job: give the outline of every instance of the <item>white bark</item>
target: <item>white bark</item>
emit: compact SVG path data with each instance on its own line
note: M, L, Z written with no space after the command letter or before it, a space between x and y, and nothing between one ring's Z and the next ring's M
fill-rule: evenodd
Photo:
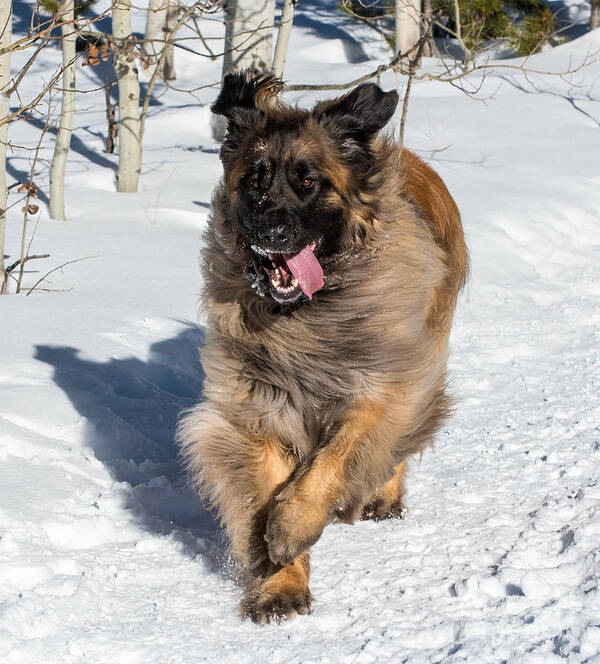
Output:
M273 62L272 72L277 78L282 78L284 70L285 64L294 17L295 0L284 0L282 11L280 24L278 32Z
M591 0L590 28L590 30L594 30L600 27L600 0Z
M174 61L174 48L172 43L165 43L168 38L172 41L175 35L170 35L177 23L179 4L178 0L150 0L147 16L143 47L144 53L151 59L151 65L146 75L152 76L157 63L166 48L166 52L162 62L162 71L158 73L166 80L175 80L176 76Z
M247 69L256 73L270 71L272 59L272 38L274 19L275 0L227 0L225 8L225 39L222 77L235 70ZM215 123L215 136L219 141L225 137L226 121L222 116L217 116Z
M0 270L4 269L5 265L4 261L7 195L6 178L6 144L8 123L0 125ZM10 114L10 97L9 93L10 83L10 52L0 56L0 120L4 119ZM5 49L10 45L12 38L12 23L11 0L0 0L0 48ZM0 293L5 292L5 281L3 270L0 274Z
M50 215L52 219L65 220L64 185L66 167L72 132L75 110L75 51L76 35L74 27L74 0L62 0L59 10L60 19L68 23L61 25L62 37L63 74L62 83L62 104L61 113L53 158L50 171Z
M117 191L122 192L136 192L138 188L138 182L141 165L141 155L139 139L139 86L137 65L135 59L129 60L127 53L120 51L115 58L115 68L118 80L119 94L119 120L118 127L119 149L119 163L117 177ZM131 33L131 0L113 0L112 20L113 28L113 36L120 46Z
M420 0L396 0L395 5L395 46L396 54L401 53L409 53L415 48L419 41L420 37L421 9L421 4ZM402 59L402 64L408 65L410 58L406 57Z
M155 63L163 49L164 45L167 16L167 10L168 0L150 0L147 16L145 33L143 43L143 52L152 59L153 63Z
M234 70L249 69L256 72L270 71L272 57L272 38L274 19L275 0L228 0L226 7L226 22L225 51L223 69L224 75Z
M174 30L176 26L178 17L178 0L169 0L168 5L166 19L166 36L169 38L170 42L165 45L166 50L162 73L165 80L176 80L176 75L174 57L174 47L172 42L175 38Z
M433 25L433 15L432 0L423 0L424 37L423 49L422 50L422 56L429 57L433 56L434 50Z

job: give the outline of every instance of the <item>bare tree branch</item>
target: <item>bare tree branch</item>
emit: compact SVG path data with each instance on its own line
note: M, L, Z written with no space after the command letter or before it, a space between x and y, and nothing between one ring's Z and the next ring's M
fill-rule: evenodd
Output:
M26 294L28 297L37 287L42 282L49 276L53 273L63 268L68 265L80 262L91 259L97 258L101 257L98 255L93 256L89 256L76 259L68 261L56 267L49 271L43 276L30 288Z

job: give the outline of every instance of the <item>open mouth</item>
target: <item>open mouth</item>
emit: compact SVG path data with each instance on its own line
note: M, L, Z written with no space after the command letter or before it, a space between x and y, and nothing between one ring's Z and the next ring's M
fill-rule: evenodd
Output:
M276 251L270 251L254 245L251 249L262 258L261 267L266 273L268 278L270 293L274 300L283 303L292 303L304 296L311 300L316 291L323 287L323 270L315 254L320 241L313 241L297 253L287 253Z

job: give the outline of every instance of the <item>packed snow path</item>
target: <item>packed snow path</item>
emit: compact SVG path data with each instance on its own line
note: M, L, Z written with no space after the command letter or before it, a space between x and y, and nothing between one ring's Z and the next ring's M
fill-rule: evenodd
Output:
M443 176L461 209L472 256L472 276L460 302L452 340L451 379L459 407L431 450L411 465L406 519L330 526L312 551L314 612L281 625L257 626L236 617L239 592L216 525L186 485L172 440L177 413L196 401L203 379L196 352L203 332L193 325L199 281L196 257L211 190L220 174L207 108L185 103L174 92L165 95L149 121L141 194L120 196L113 192L114 159L101 154L102 98L87 97L68 171L68 224L51 223L43 212L34 247L51 254L54 264L85 256L96 256L53 275L52 288L73 290L1 299L0 430L0 660L11 664L257 662L554 662L600 662L600 134L600 64L579 71L573 89L556 79L541 81L536 92L517 76L492 77L486 85L495 96L484 106L439 83L417 83L410 108L407 144L421 152ZM289 79L346 80L357 71L300 22L292 38ZM600 45L598 33L531 59L538 69L556 68ZM181 58L180 83L217 79L218 66ZM35 142L35 128L22 123L11 138L22 145ZM41 77L58 63L41 61L31 73ZM16 242L18 216L12 217L8 242ZM13 162L13 177L27 165ZM296 97L308 106L317 96ZM43 163L37 180L47 181ZM392 74L381 85L396 84Z

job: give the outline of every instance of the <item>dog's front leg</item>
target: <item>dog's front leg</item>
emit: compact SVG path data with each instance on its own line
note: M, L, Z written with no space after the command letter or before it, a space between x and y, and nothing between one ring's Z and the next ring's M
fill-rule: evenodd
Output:
M393 467L393 447L391 431L393 424L385 406L372 401L362 400L351 408L337 433L328 444L319 450L310 463L300 470L281 492L277 494L266 525L265 537L271 562L282 565L288 565L318 540L325 526L335 515L345 521L352 522L358 517L363 504L377 487L388 479Z
M307 552L287 565L277 565L270 561L264 536L267 517L274 501L274 496L288 480L296 465L276 435L250 433L234 425L213 409L203 405L192 412L183 420L180 429L180 438L192 477L196 480L201 493L215 504L229 536L231 553L241 563L247 585L246 592L240 608L241 614L259 623L282 620L310 610L311 596L309 589L309 560Z
M254 452L252 461L247 468L250 473L251 483L254 487L254 506L258 508L254 515L249 532L250 537L246 547L248 582L248 589L240 607L241 615L259 623L278 621L300 614L309 612L312 597L308 587L310 573L309 554L305 552L296 558L283 565L276 564L269 560L268 551L264 537L266 521L274 502L274 496L288 479L292 471L292 462L276 438L268 438L254 442L253 448Z

